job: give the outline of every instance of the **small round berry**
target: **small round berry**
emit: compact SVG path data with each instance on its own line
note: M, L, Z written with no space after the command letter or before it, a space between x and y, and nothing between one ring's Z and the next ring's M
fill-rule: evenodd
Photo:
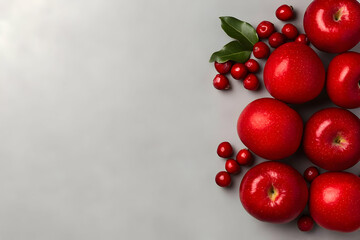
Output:
M232 62L230 61L228 61L224 63L219 63L215 61L214 64L216 70L221 74L225 74L229 72L232 66Z
M237 63L233 65L231 69L231 75L234 79L239 80L243 78L247 75L247 69L244 64L240 63Z
M253 161L253 158L251 152L247 149L243 149L239 151L236 157L236 162L237 160L238 164L243 165L251 165Z
M276 16L279 20L286 21L292 19L294 14L293 11L293 7L285 4L285 5L280 6L276 11Z
M228 159L225 164L225 168L228 173L233 174L238 174L240 171L240 167L238 163L233 159Z
M287 39L295 39L298 35L298 31L296 27L292 24L288 23L289 24L285 24L282 29L282 33L286 36Z
M268 38L275 30L274 24L268 21L263 21L257 26L256 31L260 39L261 38Z
M304 215L302 216L298 219L297 223L299 230L304 231L308 231L312 230L312 229L314 225L314 221L310 216Z
M247 75L243 82L243 85L245 89L250 90L257 90L259 86L259 81L256 75L251 73Z
M213 80L213 84L216 89L221 90L229 89L230 88L230 84L228 78L226 76L219 74L217 74Z
M306 35L304 34L299 34L295 40L295 42L302 43L308 45L309 45L309 41Z
M269 45L274 48L276 48L280 46L286 42L286 38L284 34L277 32L274 33L270 36L268 42L269 40Z
M228 142L224 142L220 143L217 149L217 153L220 157L224 158L228 158L232 156L233 152L233 149L230 143Z
M249 59L245 64L246 67L249 72L254 73L258 72L260 68L260 67L259 63L255 60L253 59Z
M221 187L226 187L230 185L231 183L231 177L229 173L225 171L222 171L220 172L216 175L215 180L216 184L220 186Z
M261 59L263 59L268 57L270 53L270 49L268 45L267 45L263 42L258 42L254 45L253 50L253 54L256 58Z
M304 177L308 182L312 182L318 175L319 177L319 170L315 167L311 167L307 168L304 172Z

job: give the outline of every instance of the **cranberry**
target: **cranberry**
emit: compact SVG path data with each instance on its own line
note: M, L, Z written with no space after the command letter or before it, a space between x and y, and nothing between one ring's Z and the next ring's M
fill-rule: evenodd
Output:
M299 34L295 40L295 42L302 43L308 45L309 45L309 41L306 35L304 34L300 34L300 36Z
M232 156L233 152L233 149L230 143L228 142L224 142L220 143L217 149L217 153L220 157L224 158L228 158Z
M233 78L238 80L244 78L247 74L247 69L244 64L240 63L237 63L233 65L231 69L231 74Z
M319 172L317 168L315 167L311 167L307 168L304 172L304 177L308 182L312 182L318 175L319 177Z
M276 11L276 16L279 20L286 21L291 19L291 17L292 19L294 14L293 11L293 7L291 6L285 5L281 5Z
M310 216L304 215L299 218L297 223L299 230L304 231L309 231L313 228L314 224L314 221Z
M254 73L258 72L260 68L260 67L259 63L255 60L253 59L249 59L245 64L246 67L249 72Z
M275 30L274 24L268 21L263 21L257 26L256 31L257 33L260 38L268 38Z
M228 78L226 76L219 74L217 74L213 80L213 84L216 89L221 90L228 89L230 88L230 84Z
M251 152L247 149L243 149L239 151L236 157L236 159L238 163L238 164L243 165L251 165L253 161L253 160Z
M247 75L243 82L243 85L245 89L250 90L257 90L259 86L259 81L256 75L251 73Z
M228 159L225 164L225 168L228 173L233 174L238 174L240 171L240 167L238 163L233 159Z
M295 25L288 23L290 24L285 24L282 29L282 33L289 39L295 39L298 35L298 31L296 27L297 26L293 26Z
M225 171L222 171L218 173L215 178L215 182L221 187L226 187L230 185L231 183L231 177L229 173Z
M269 40L268 40L271 47L276 48L285 43L286 39L285 35L281 33L277 32L273 33L269 38Z
M263 42L258 42L254 45L253 50L253 54L256 58L261 59L267 58L269 56L270 52L270 48Z
M219 63L215 61L214 65L216 70L221 74L225 74L229 72L231 68L232 64L231 60L224 63Z

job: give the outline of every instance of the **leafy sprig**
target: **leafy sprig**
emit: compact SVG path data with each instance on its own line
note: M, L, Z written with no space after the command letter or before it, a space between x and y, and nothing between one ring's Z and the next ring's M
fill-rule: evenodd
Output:
M221 63L231 60L237 62L243 63L248 60L252 51L254 44L258 42L259 40L258 36L255 29L249 23L245 22L233 17L227 16L223 16L225 17L220 17L221 23L222 28L229 37L236 39L225 45L222 49L218 51L213 53L210 58L210 63L215 61Z

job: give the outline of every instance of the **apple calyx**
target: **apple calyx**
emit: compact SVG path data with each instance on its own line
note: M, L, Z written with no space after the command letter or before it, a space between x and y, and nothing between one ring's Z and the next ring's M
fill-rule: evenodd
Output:
M333 144L344 149L349 145L348 141L340 135L338 135L334 138L333 143Z
M341 21L341 18L346 15L348 15L348 11L347 11L346 7L341 7L338 11L337 10L333 16L334 21L338 22Z
M274 202L279 194L277 189L276 189L272 184L268 190L268 196L270 199L270 200Z

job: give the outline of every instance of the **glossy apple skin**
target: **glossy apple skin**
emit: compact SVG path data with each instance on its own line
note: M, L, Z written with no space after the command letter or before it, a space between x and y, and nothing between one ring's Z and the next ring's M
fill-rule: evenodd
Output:
M329 65L327 75L327 81L326 86L328 94L333 103L341 107L346 108L356 108L360 107L360 53L352 52L348 52L339 55L332 59Z
M288 165L278 162L263 162L250 169L243 177L240 187L240 199L243 206L249 214L261 221L276 223L284 223L292 221L294 219L302 212L306 205L308 200L308 189L305 181L300 174L295 169ZM272 187L276 189L277 195L272 200L269 196L269 191Z
M305 153L312 162L323 169L334 171L339 171L344 170L353 166L360 160L360 122L359 118L348 110L337 108L327 108L316 113L307 121L305 128L303 141L303 145Z
M303 122L299 114L284 103L272 98L262 98L254 101L247 105L240 115L238 120L237 127L238 134L242 142L253 152L259 156L269 160L279 160L290 156L298 149L301 141L303 130Z
M327 172L317 177L312 183L310 187L309 208L311 215L317 224L327 229L345 232L350 232L358 230L360 227L360 178L352 173L342 172Z
M308 7L305 13L303 23L305 31L311 43L320 50L331 53L339 53L344 52L354 47L360 40L360 3L355 0L314 0ZM343 14L338 21L334 20L338 11Z
M297 104L304 103L313 99L319 95L323 88L325 83L325 69L323 63L314 50L307 45L295 42L291 42L283 45L276 49L270 56L264 67L264 82L267 89L272 96L277 99L289 103Z

